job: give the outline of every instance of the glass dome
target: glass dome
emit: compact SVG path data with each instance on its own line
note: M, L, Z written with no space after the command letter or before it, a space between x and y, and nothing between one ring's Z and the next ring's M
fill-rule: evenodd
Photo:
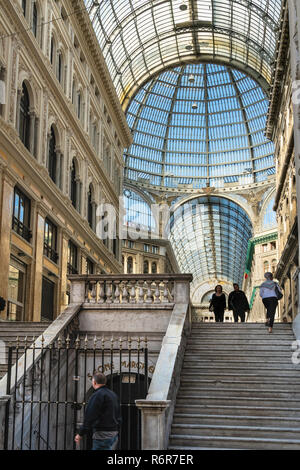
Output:
M264 135L265 123L268 106L268 101L261 87L251 78L237 69L215 64L190 64L166 71L149 81L139 91L131 102L126 113L128 123L133 135L133 143L124 154L125 164L125 178L164 188L175 188L182 184L195 189L208 186L221 187L229 183L240 185L264 181L269 175L274 174L274 146Z
M193 285L196 286L200 283L210 279L235 282L242 286L248 243L253 233L251 220L245 211L237 204L231 200L222 197L212 196L204 196L190 200L177 208L171 218L169 238L181 271L185 273L193 273Z

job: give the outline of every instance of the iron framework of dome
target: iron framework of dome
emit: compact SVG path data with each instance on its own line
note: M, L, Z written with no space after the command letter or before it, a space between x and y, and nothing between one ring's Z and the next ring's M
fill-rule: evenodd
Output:
M170 238L177 261L182 272L193 272L193 284L196 285L206 280L213 279L238 283L242 285L248 242L252 235L252 224L250 218L242 208L234 202L225 198L214 196L206 196L193 199L179 207L171 218L170 229Z
M140 86L162 70L184 63L189 63L193 61L220 62L230 64L249 73L263 85L270 83L281 5L281 0L104 0L96 2L92 0L84 0L87 9L111 76L114 83L121 103L125 110L130 99Z
M147 183L164 188L175 188L183 184L195 189L208 186L222 187L227 183L235 183L240 185L265 181L269 175L274 174L273 144L264 135L265 123L268 101L261 87L251 78L238 70L225 66L214 64L192 64L165 71L145 84L131 101L126 114L128 123L133 135L133 143L125 153L125 178L131 181Z

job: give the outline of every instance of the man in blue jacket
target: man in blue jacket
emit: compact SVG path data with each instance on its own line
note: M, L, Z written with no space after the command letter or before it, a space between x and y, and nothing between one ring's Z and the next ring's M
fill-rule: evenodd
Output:
M118 436L119 426L121 422L120 407L119 400L116 394L106 386L106 376L101 373L94 373L92 380L92 385L95 390L87 405L83 424L80 428L78 433L75 437L75 441L78 445L83 435L84 435L91 431L93 432L93 445L92 450L111 450L116 447Z

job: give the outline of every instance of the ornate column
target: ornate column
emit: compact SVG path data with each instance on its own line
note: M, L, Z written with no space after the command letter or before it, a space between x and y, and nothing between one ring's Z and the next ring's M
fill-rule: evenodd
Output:
M33 266L34 271L33 276L33 310L32 321L41 321L41 310L42 288L43 261L44 234L45 219L47 214L47 209L43 207L39 202L36 208L36 226L35 249L35 258Z
M292 100L293 104L294 132L294 148L296 176L296 191L298 204L297 205L298 229L298 244L300 239L300 5L298 0L288 0L289 16L289 27L291 67L291 73L293 92ZM298 314L294 322L294 331L298 339L300 339L300 288L299 266L297 270L298 298ZM298 251L298 266L300 265Z
M62 230L61 240L61 244L60 267L61 276L60 285L60 309L59 313L66 308L68 304L67 291L68 286L67 275L68 252L68 247L69 237L68 233Z
M95 201L92 201L92 230L95 231L96 231L96 215L97 205Z
M77 177L76 180L76 208L80 213L81 200L80 202L81 188L81 182L79 177Z
M34 154L34 150L35 132L35 114L34 110L31 110L29 114L30 116L30 126L29 135L29 150L32 155Z
M56 176L55 174L56 180L56 184L60 189L61 187L61 164L62 154L60 150L61 149L56 149Z

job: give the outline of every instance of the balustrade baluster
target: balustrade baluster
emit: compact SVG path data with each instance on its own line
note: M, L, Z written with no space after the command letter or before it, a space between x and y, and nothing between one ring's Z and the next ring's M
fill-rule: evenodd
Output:
M91 298L90 302L92 303L96 303L96 281L91 281L92 287Z
M86 303L90 302L89 295L89 282L86 282L85 287L85 301Z
M135 304L136 302L136 282L135 280L131 280L133 281L129 281L131 282L129 283L131 287L130 288L130 303Z
M120 302L120 291L119 287L120 281L114 281L113 283L115 286L115 294L114 301L112 301L116 304L119 304Z
M100 280L99 283L100 286L99 291L99 296L98 303L103 304L105 301L105 296L104 285L104 281Z
M122 281L123 286L122 295L122 303L128 303L128 299L127 282L129 281Z
M144 280L140 281L138 281L138 303L144 303L144 287L143 289L144 284Z
M110 304L111 302L112 304L112 283L111 281L107 281L106 284L106 303Z
M151 286L152 282L151 280L147 280L146 282L147 286L147 290L146 303L152 303L153 299L152 291L151 290Z
M161 303L160 296L160 291L159 286L161 281L157 280L158 281L154 281L156 286L154 293L154 303Z
M163 301L164 303L168 303L169 302L168 287L168 281L163 281L164 286L163 295Z

